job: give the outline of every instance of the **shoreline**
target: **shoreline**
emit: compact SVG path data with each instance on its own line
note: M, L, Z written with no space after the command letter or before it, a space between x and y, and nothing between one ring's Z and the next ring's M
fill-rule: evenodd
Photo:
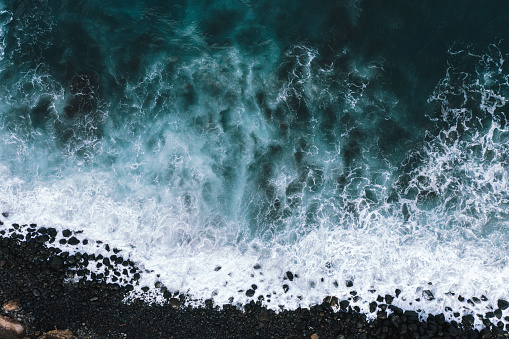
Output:
M3 308L1 314L20 321L26 325L26 338L38 338L48 331L69 329L78 338L311 338L482 338L508 338L509 333L500 320L502 312L509 304L502 300L493 314L479 315L486 327L481 332L472 328L474 316L464 316L461 323L445 321L444 314L430 315L427 320L420 319L415 311L404 311L390 304L394 296L374 296L369 308L378 315L374 321L368 321L366 315L358 312L350 306L347 300L339 300L334 297L326 297L321 305L293 310L283 310L277 313L262 306L260 302L252 301L241 309L231 305L214 305L213 300L205 300L205 307L193 308L186 306L186 295L177 292L173 293L161 286L154 287L161 289L167 302L163 305L149 304L140 300L127 304L123 302L124 297L133 287L141 272L132 261L122 259L120 251L114 249L110 258L96 257L92 254L82 253L72 255L52 246L56 235L54 229L29 225L12 224L12 228L0 230L0 304L19 299L19 308L9 311ZM107 283L104 276L91 274L92 280L86 280L88 263L94 261L104 264L119 283ZM27 227L26 238L16 231ZM69 276L78 279L78 283L67 283Z

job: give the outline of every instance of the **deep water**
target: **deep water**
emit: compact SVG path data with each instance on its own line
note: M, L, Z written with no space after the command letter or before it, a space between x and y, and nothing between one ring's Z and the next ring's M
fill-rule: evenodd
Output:
M275 308L305 306L321 301L327 295L348 295L352 283L361 298L354 302L367 311L372 288L385 294L401 288L400 307L434 313L452 307L463 315L485 310L499 298L509 298L509 213L509 128L506 116L509 95L508 42L509 3L502 1L393 1L391 5L382 0L316 1L112 1L0 0L0 209L14 221L81 230L90 239L105 240L131 252L132 259L157 272L169 289L185 291L198 300L213 297L220 302L246 303L253 298ZM461 304L450 292L471 297L485 295L488 300L476 305ZM243 293L254 282L258 288L252 298ZM288 283L286 271L297 273L297 278ZM423 290L432 291L434 298L423 297Z

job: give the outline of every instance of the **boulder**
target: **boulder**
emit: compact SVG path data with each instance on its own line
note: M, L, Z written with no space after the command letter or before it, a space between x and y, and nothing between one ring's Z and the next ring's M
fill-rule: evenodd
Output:
M23 338L26 330L26 326L19 321L15 319L9 318L10 317L0 315L0 338L7 339L14 339Z

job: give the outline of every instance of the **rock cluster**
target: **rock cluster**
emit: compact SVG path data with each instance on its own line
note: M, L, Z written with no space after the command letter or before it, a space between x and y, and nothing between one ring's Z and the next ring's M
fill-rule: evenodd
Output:
M475 316L464 316L461 322L446 322L443 314L429 316L426 320L419 319L418 314L412 311L403 311L390 303L399 295L397 290L394 295L380 296L369 305L378 317L374 321L370 321L346 300L341 300L333 296L327 297L321 305L276 313L262 306L260 301L253 300L241 310L231 305L214 305L213 300L206 300L204 308L191 308L186 306L186 296L178 291L170 291L158 281L153 287L143 286L143 290L147 291L151 288L158 288L168 301L165 305L151 305L137 300L129 304L123 302L125 295L137 284L143 272L132 262L122 256L122 252L101 244L110 253L107 257L84 253L64 252L51 246L58 239L56 230L49 228L39 228L35 225L23 226L14 224L10 229L0 231L0 301L3 307L0 330L0 338L21 338L72 338L73 333L79 338L234 338L416 338L424 339L437 338L503 338L509 336L502 323L493 323L485 319L486 328L479 332L471 327ZM62 235L67 243L86 242L79 235L66 230ZM509 308L507 301L498 300L495 318L501 313L497 311ZM102 275L88 271L91 264L105 268ZM298 275L289 271L284 274L287 281L298 279ZM24 228L28 230L26 238L14 230ZM253 283L245 294L257 291L257 286ZM76 283L67 283L69 277L74 277ZM55 332L55 328L70 330Z

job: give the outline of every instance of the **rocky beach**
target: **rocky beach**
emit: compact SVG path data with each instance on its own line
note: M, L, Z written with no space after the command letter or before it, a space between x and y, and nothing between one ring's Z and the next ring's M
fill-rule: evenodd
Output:
M0 0L0 338L333 338L508 338L509 310L509 2L469 0L425 1L342 0L313 2L302 0Z
M7 231L0 231L0 302L3 306L0 321L0 332L3 338L188 338L335 338L339 339L356 338L418 338L422 339L441 338L504 338L509 336L500 319L503 310L509 307L505 300L498 300L494 311L475 315L484 321L485 328L479 331L472 328L473 316L463 316L461 322L447 322L443 314L430 315L423 320L416 311L404 311L390 304L399 294L379 296L374 290L370 310L377 315L372 322L349 305L349 300L340 300L333 296L326 297L322 304L290 311L283 308L278 313L268 310L255 300L241 308L229 304L216 306L213 300L203 300L204 307L193 308L186 305L187 296L182 293L169 291L162 285L142 287L145 292L151 289L161 289L166 300L163 304L150 304L140 300L128 303L124 302L125 295L132 289L143 272L136 267L136 263L123 259L121 250L113 249L109 258L80 253L70 255L52 246L57 235L55 229L26 225L13 224ZM106 283L104 276L90 275L86 268L91 262L108 266L108 271L124 284ZM69 243L87 241L69 231L64 231ZM292 272L286 272L287 279L293 279ZM357 293L352 289L351 295L354 299ZM19 235L25 231L26 237ZM69 283L71 277L77 279Z

